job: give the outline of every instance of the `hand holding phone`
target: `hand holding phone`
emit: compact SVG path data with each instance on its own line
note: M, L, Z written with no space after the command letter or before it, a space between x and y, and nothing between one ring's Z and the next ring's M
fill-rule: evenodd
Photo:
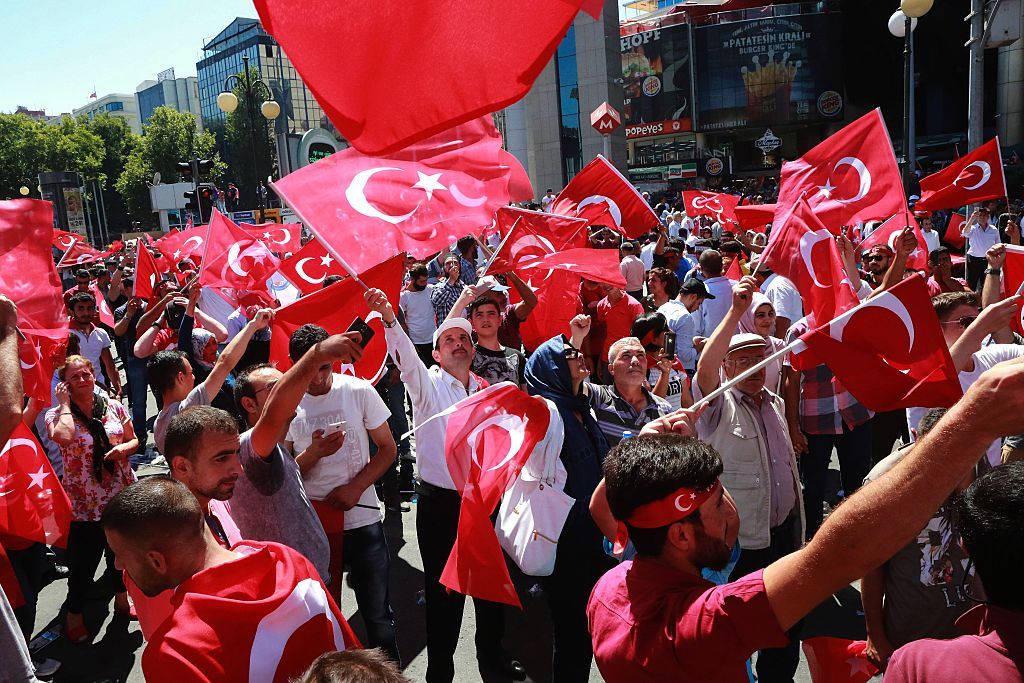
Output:
M664 333L663 351L666 357L670 360L674 360L676 356L676 332L668 331Z
M365 349L369 342L375 334L373 329L360 317L357 316L345 333L355 332L360 335L359 345Z

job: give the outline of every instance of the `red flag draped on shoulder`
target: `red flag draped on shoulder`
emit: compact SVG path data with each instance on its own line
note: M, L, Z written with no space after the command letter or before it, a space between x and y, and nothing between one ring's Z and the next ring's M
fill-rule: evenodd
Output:
M351 147L290 174L273 184L274 189L332 254L360 272L404 251L420 259L444 249L466 234L482 235L498 208L522 197L525 172L517 160L501 148L502 141L488 114L385 157L370 157Z
M362 317L376 333L366 347L360 360L351 368L343 367L343 371L374 383L382 372L387 354L387 347L379 314L372 314L363 299L364 287L353 278L348 278L277 309L272 325L270 359L276 362L278 368L284 370L292 364L288 356L288 345L291 334L305 323L314 323L324 328L331 334L346 332L357 316ZM404 255L398 255L360 274L360 278L367 287L381 289L394 307L398 307L404 266Z
M797 160L782 163L777 213L783 212L799 198L804 197L822 223L837 235L841 226L872 219L884 219L907 209L900 174L881 112L877 108L853 122L814 147Z
M740 197L727 194L702 191L683 191L683 196L687 216L692 217L704 215L713 217L719 223L729 222L738 223L736 210ZM772 222L770 218L765 222ZM763 231L764 224L761 225Z
M266 280L278 269L279 261L262 242L252 237L219 212L214 209L209 226L199 281L205 286L230 288L236 290L266 290Z
M512 382L501 382L463 399L449 409L445 440L447 464L456 488L462 496L457 536L440 580L443 585L457 592L492 601L521 606L507 569L490 517L505 491L519 475L529 456L547 433L550 422L550 411L543 399L529 396Z
M799 199L774 227L764 257L772 271L792 281L801 295L806 310L813 313L816 321L827 321L856 305L858 299L850 284L833 236L818 220L805 200Z
M818 360L830 368L839 382L864 406L876 412L890 411L916 406L950 407L964 395L954 367L923 277L914 274L879 295L867 300L833 320L802 335L800 339Z
M239 227L252 236L260 240L273 251L281 253L297 252L301 247L301 230L299 224L280 224L271 222L254 225L242 224Z
M18 307L18 328L24 333L63 342L67 338L68 318L64 304L62 287L53 262L51 247L52 241L52 204L41 200L19 199L0 202L0 292L10 298Z
M859 244L858 249L862 251L867 250L878 244L884 244L896 252L896 241L907 226L912 228L918 246L907 256L906 267L916 270L924 271L928 270L928 249L922 233L916 221L906 213L901 212L880 225L865 239Z
M366 154L387 154L455 126L499 110L523 98L548 62L581 8L597 19L603 3L593 0L467 0L457 3L437 3L419 0L410 3L372 2L353 12L310 13L306 0L256 0L255 4L264 28L278 41L334 125L355 148ZM410 106L395 106L398 97ZM387 42L379 40L386 32Z
M551 204L551 212L564 216L584 218L592 225L605 225L633 239L657 228L661 221L636 189L612 164L600 154L595 159L579 171Z
M19 423L0 452L0 533L65 548L72 515L70 501L43 450L29 428L23 423Z
M283 276L304 294L310 294L322 289L322 285L327 276L334 275L349 276L346 270L329 254L324 246L317 239L313 239L291 256L281 261L279 272Z
M920 198L915 204L915 210L935 210L960 207L985 200L1007 197L1007 192L998 137L993 139L941 170L920 180L921 191Z

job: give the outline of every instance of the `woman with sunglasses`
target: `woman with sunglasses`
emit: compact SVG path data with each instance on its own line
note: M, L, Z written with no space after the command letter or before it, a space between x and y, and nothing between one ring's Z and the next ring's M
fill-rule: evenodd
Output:
M107 545L99 520L107 504L116 494L137 479L128 460L138 445L129 412L120 402L112 399L98 387L92 363L81 355L68 356L58 371L59 382L55 390L57 405L45 414L49 438L60 447L64 471L62 483L72 505L72 517L67 546L67 561L69 569L67 611L64 634L74 643L88 642L92 636L85 626L82 614L86 597L101 556L106 555L107 564L105 575L115 589L115 612L130 615L130 606L121 573L114 567L114 556Z

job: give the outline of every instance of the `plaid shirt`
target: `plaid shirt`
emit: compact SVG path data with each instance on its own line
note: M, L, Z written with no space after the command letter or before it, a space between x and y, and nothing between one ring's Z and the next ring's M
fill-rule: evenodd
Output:
M822 364L800 374L800 426L803 432L814 435L842 434L844 423L850 430L866 422L875 414L857 401L834 376L826 365ZM809 331L805 317L791 326L787 333L786 344L792 343L797 337ZM784 364L790 366L789 357Z
M647 406L641 411L636 411L631 404L616 391L614 385L588 384L590 402L593 409L599 426L610 446L616 445L622 438L623 431L631 431L635 437L644 425L671 412L672 408L667 401L654 395L646 389L641 389L648 400Z
M463 290L463 286L461 282L452 284L446 279L432 286L430 293L430 299L434 307L437 324L440 325L447 317Z

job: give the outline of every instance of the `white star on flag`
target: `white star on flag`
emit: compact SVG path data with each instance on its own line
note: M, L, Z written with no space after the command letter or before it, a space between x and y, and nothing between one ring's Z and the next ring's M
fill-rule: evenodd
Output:
M860 657L851 657L844 662L850 667L850 675L859 674L871 674L873 669L872 665L868 661L867 659Z
M271 237L271 233L269 232L264 232L263 234L263 238L269 240Z
M421 171L417 171L418 181L411 187L424 189L428 200L432 199L433 190L447 190L448 188L441 184L438 179L443 173L429 174L425 174Z
M332 264L333 260L329 255L325 255L321 257L320 256L321 264L326 267Z
M818 186L820 191L819 194L827 198L831 198L831 193L835 188L836 186L831 184L831 178L826 180L826 184L822 186Z
M36 485L38 488L43 489L43 483L50 473L46 471L44 467L41 466L38 472L32 473L28 473L32 481L27 488L31 488Z

